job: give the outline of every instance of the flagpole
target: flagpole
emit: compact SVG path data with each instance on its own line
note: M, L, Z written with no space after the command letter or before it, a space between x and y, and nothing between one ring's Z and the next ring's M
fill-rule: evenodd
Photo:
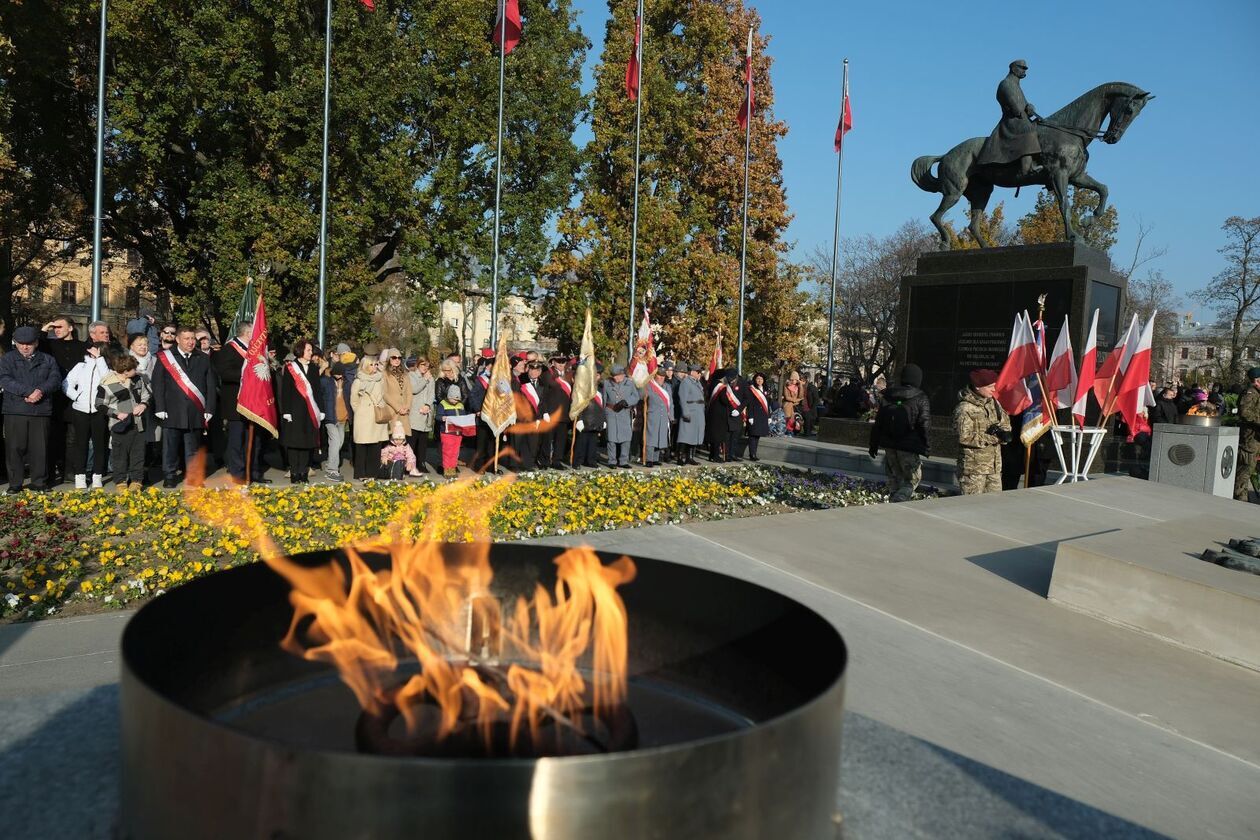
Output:
M751 60L752 32L750 28L748 36L747 58L749 62L748 78L746 82L746 98L747 112L745 126L745 143L742 234L738 316L737 374L742 375L746 273L749 177L750 140L753 111L751 96Z
M326 336L326 321L325 317L326 301L327 241L328 156L330 109L330 79L332 0L326 0L326 26L324 76L323 129L321 168L321 191L317 312L317 344L324 347Z
M498 112L496 155L496 179L493 242L493 261L491 305L491 323L490 346L497 347L498 331L498 317L500 230L502 174L502 156L504 101L507 11L504 0L500 0L499 18L500 22L499 42L500 54ZM496 447L496 473L498 464Z
M830 389L833 381L834 341L836 294L838 267L839 231L841 203L842 169L843 153L843 125L848 88L848 61L846 57L843 61L841 114L841 141L837 156L837 179L834 223L833 228L833 253L831 269L831 279L828 323L827 384Z
M94 200L92 284L90 314L91 321L101 320L102 302L102 279L101 272L102 254L101 231L102 225L105 104L106 44L108 0L102 0L99 39L97 117L97 140L95 170Z
M633 358L635 339L635 324L637 265L637 232L639 208L640 178L640 157L642 89L641 84L642 60L642 25L644 4L643 0L639 0L637 11L635 49L637 58L635 87L636 91L634 179L632 227L632 242L629 303L628 362Z

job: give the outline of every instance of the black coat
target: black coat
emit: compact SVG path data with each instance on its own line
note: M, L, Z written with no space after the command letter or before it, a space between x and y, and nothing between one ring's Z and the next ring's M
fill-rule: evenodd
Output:
M747 418L746 433L749 437L764 437L770 434L768 409L764 408L751 389L752 385L744 388L743 395ZM761 388L768 407L769 403L769 395Z
M22 356L16 348L0 357L0 387L3 391L3 413L12 416L50 416L52 412L52 402L54 395L62 394L61 386L63 378L60 374L55 361L49 354L37 351L28 358ZM43 397L38 402L29 403L24 399L37 390L42 391Z
M1174 400L1161 397L1156 400L1156 405L1150 409L1150 414L1149 419L1151 424L1160 423L1169 423L1173 424L1177 423L1179 414L1177 404Z
M163 361L164 352L158 352L152 375L155 414L164 412L168 415L166 419L160 421L163 428L186 430L200 430L206 427L203 413L172 378ZM184 369L193 383L206 399L204 413L214 414L217 397L214 374L209 356L195 349L186 360L179 349L171 351L177 364Z
M706 413L706 433L710 441L724 442L728 440L730 433L740 430L743 424L742 410L731 405L725 392L715 396L710 392ZM739 383L728 385L742 404L745 396ZM718 387L715 383L714 390Z
M240 419L236 409L245 359L235 348L235 339L210 356L211 362L219 387L217 407L220 415L225 419L231 421Z
M931 411L929 399L924 392L916 387L904 385L889 386L881 395L881 405L871 432L870 449L882 448L927 455L929 451L928 432Z
M287 363L282 369L278 399L280 418L279 439L282 446L295 449L318 449L320 440L319 425L312 421L308 407L296 384L296 379ZM303 366L318 411L322 385L318 365L314 361ZM284 415L289 415L289 420L284 419Z

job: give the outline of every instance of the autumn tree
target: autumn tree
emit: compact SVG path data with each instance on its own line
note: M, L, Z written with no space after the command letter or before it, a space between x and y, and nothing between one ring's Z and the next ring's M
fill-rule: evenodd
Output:
M983 213L978 226L985 243L978 242L971 232L969 225L965 225L959 229L955 229L952 222L947 221L943 223L952 248L956 250L971 250L986 247L999 247L1016 244L1017 234L1006 221L1004 202L999 202L992 211Z
M663 349L674 357L700 359L710 354L716 330L721 329L728 358L733 359L737 324L743 184L744 133L735 120L744 98L743 57L747 32L758 28L759 18L740 1L661 0L648 4L644 32L640 198L638 238L638 312L649 291ZM560 241L542 278L547 296L543 327L566 347L576 347L588 302L596 322L601 357L625 352L632 305L629 296L633 202L635 105L624 92L624 72L633 42L634 4L611 2L601 64L596 68L591 140L581 178L582 201L559 219ZM776 143L787 127L773 116L774 95L765 38L754 34L753 74L756 94L751 133L745 367L752 369L778 358L800 358L809 337L801 310L809 304L782 263L787 248L782 237L789 222Z
M1255 346L1260 335L1260 216L1248 219L1238 216L1231 216L1221 225L1228 241L1218 251L1225 259L1226 266L1205 287L1194 294L1195 298L1212 307L1230 327L1227 349L1229 360L1229 379L1240 382L1245 365L1243 350L1250 346Z
M1109 205L1100 217L1095 218L1093 214L1099 200L1097 194L1088 190L1080 190L1073 187L1070 195L1069 213L1073 227L1081 241L1108 254L1116 242L1118 229L1118 215L1114 205ZM1018 220L1016 231L1018 241L1023 244L1055 243L1065 241L1062 219L1056 195L1051 191L1042 189L1038 194L1034 208Z

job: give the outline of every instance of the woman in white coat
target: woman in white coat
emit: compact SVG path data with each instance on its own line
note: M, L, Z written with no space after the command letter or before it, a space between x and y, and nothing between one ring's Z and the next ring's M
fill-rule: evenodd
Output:
M351 392L351 408L353 412L354 479L379 478L380 468L379 462L381 445L389 436L389 423L376 421L377 406L384 406L383 382L378 359L371 356L365 356L361 362Z
M427 448L434 424L435 381L430 371L429 359L420 357L409 374L412 395L410 407L410 444L416 456L417 469L425 473L428 469L426 461Z
M87 470L89 442L92 448L91 487L101 488L108 455L108 419L104 411L96 409L96 392L99 385L111 372L103 355L108 346L105 342L93 342L86 346L84 359L69 371L63 383L63 391L72 404L66 414L73 431L73 440L68 453L67 472L74 474L75 489L87 489Z

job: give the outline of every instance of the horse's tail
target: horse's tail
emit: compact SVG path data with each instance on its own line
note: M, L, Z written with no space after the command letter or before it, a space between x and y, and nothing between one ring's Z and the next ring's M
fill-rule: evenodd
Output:
M921 156L912 162L911 176L914 183L923 190L932 193L941 192L941 181L931 173L932 166L942 160L942 156Z

